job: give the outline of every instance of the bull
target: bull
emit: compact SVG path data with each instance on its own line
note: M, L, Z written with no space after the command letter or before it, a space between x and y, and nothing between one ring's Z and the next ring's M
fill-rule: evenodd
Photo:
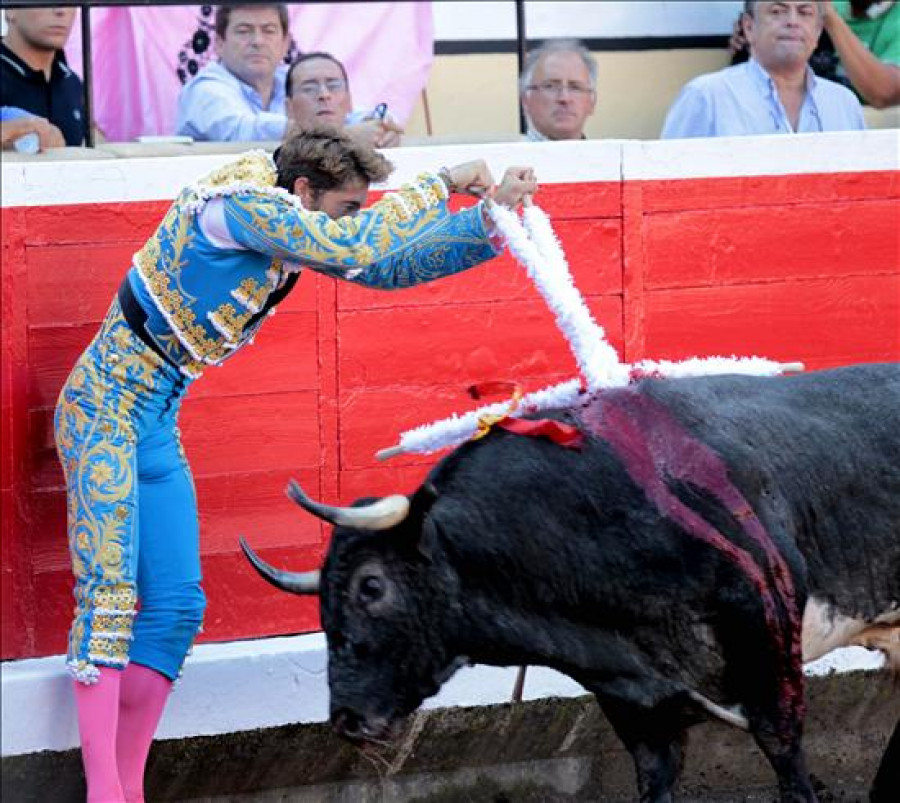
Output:
M775 772L781 801L816 800L801 745L804 711L802 664L841 646L856 644L882 649L896 668L900 649L900 364L853 366L789 377L766 378L732 375L685 379L646 378L626 388L599 392L580 406L546 415L580 435L578 449L494 428L487 436L464 444L439 462L416 492L337 508L313 501L294 483L288 492L305 510L336 525L322 572L292 573L267 565L242 541L246 554L265 580L288 592L320 595L322 623L327 637L331 720L338 732L356 742L382 740L464 663L551 666L590 690L633 758L641 801L669 801L682 763L686 728L712 716L748 730Z

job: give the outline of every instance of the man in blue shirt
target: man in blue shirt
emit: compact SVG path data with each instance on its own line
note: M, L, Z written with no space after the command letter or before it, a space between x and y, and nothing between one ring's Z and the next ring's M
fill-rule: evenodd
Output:
M258 6L219 6L215 16L215 47L219 60L207 66L183 88L179 98L176 132L200 141L282 141L289 122L288 114L305 128L313 122L349 126L361 140L375 147L384 147L398 144L402 129L392 121L366 119L366 113L352 112L348 81L343 65L328 54L305 54L291 71L305 73L295 83L299 87L308 79L329 95L325 102L338 101L347 106L344 119L321 119L302 121L287 104L286 83L288 68L284 62L290 43L288 12L284 3ZM343 83L340 92L329 92L326 88L334 84L334 78L341 78ZM317 92L309 102L318 103L321 92Z
M285 133L286 121L284 109L284 81L287 69L284 61L289 45L288 14L285 4L274 4L270 6L220 6L215 12L215 48L220 61L211 63L184 87L179 98L177 132L199 140L222 141L280 141Z
M861 106L851 91L834 82L815 76L807 64L823 29L823 8L820 2L773 2L769 0L746 0L743 21L745 35L750 46L750 59L745 63L693 79L682 91L667 115L661 138L678 138L858 130L865 129Z

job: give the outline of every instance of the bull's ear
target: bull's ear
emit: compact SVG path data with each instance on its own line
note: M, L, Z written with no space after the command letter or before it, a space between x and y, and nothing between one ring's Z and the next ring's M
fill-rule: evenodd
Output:
M438 492L435 486L427 481L415 491L410 501L410 512L406 520L409 546L428 561L432 560L433 546L437 536L436 527L430 515L431 508L438 497Z
M425 481L414 493L410 501L410 509L409 518L423 518L427 516L434 503L437 499L439 494L437 488L429 481Z
M430 563L433 559L434 552L438 541L438 525L432 516L426 515L421 524L419 538L417 544L418 553Z

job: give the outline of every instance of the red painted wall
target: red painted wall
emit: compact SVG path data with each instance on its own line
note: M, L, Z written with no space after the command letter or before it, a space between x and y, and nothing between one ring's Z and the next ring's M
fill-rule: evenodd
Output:
M299 570L316 566L323 553L327 533L285 498L282 491L290 476L328 501L412 488L435 458L411 455L378 465L372 456L406 429L473 406L465 391L472 382L512 378L529 390L575 375L575 364L549 312L518 266L506 256L460 277L400 293L374 292L307 274L252 346L196 383L183 408L182 427L199 494L205 583L209 599L204 641L307 631L318 627L313 601L289 599L260 582L237 551L237 535L246 534L267 559ZM731 353L805 362L808 370L856 362L900 359L900 194L896 172L558 184L542 188L538 201L551 215L582 293L613 343L630 360ZM62 653L72 607L62 480L52 441L52 413L57 393L71 365L95 331L131 258L164 213L166 202L2 209L2 613L2 658Z

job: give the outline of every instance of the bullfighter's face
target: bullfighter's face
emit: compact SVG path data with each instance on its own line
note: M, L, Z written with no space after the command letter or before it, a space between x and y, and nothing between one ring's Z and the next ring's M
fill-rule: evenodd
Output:
M294 185L294 194L300 198L304 207L309 210L323 212L333 219L357 215L366 202L369 187L367 183L361 179L349 180L337 188L326 190L317 190L311 187L309 181L306 177L298 177Z

